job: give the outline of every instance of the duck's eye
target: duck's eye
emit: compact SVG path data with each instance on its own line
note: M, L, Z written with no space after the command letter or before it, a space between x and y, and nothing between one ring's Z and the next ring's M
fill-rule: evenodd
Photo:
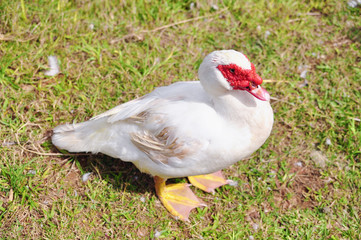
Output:
M235 69L234 68L230 68L229 70L231 73L235 73Z

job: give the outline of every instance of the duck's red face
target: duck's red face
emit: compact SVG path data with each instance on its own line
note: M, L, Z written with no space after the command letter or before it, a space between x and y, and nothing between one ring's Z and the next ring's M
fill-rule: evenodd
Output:
M263 88L260 86L263 81L262 79L256 72L254 65L251 62L251 69L244 69L240 67L235 64L221 65L216 66L221 72L225 79L227 80L234 90L243 90L247 91L257 98L264 101L269 101L270 97L269 93Z

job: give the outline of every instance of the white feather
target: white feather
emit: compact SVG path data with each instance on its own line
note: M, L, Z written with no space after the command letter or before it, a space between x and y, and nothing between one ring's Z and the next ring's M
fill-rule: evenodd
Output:
M47 76L53 76L57 75L60 71L57 57L55 56L48 56L48 58L49 70L43 73Z

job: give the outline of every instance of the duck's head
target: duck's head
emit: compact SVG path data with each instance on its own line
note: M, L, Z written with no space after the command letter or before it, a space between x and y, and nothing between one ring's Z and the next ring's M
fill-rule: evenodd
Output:
M203 61L198 70L199 78L204 89L210 94L216 96L225 94L229 91L244 91L248 92L258 99L264 101L269 101L270 97L269 93L265 89L260 86L262 83L262 78L257 74L254 66L245 55L234 50L223 50L219 51L215 51L206 56Z

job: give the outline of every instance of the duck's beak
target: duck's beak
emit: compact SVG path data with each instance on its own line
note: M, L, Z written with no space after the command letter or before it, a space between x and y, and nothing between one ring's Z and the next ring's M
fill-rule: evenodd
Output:
M252 83L250 83L249 88L247 91L260 100L265 101L270 101L270 94L263 88L259 85L255 85Z

